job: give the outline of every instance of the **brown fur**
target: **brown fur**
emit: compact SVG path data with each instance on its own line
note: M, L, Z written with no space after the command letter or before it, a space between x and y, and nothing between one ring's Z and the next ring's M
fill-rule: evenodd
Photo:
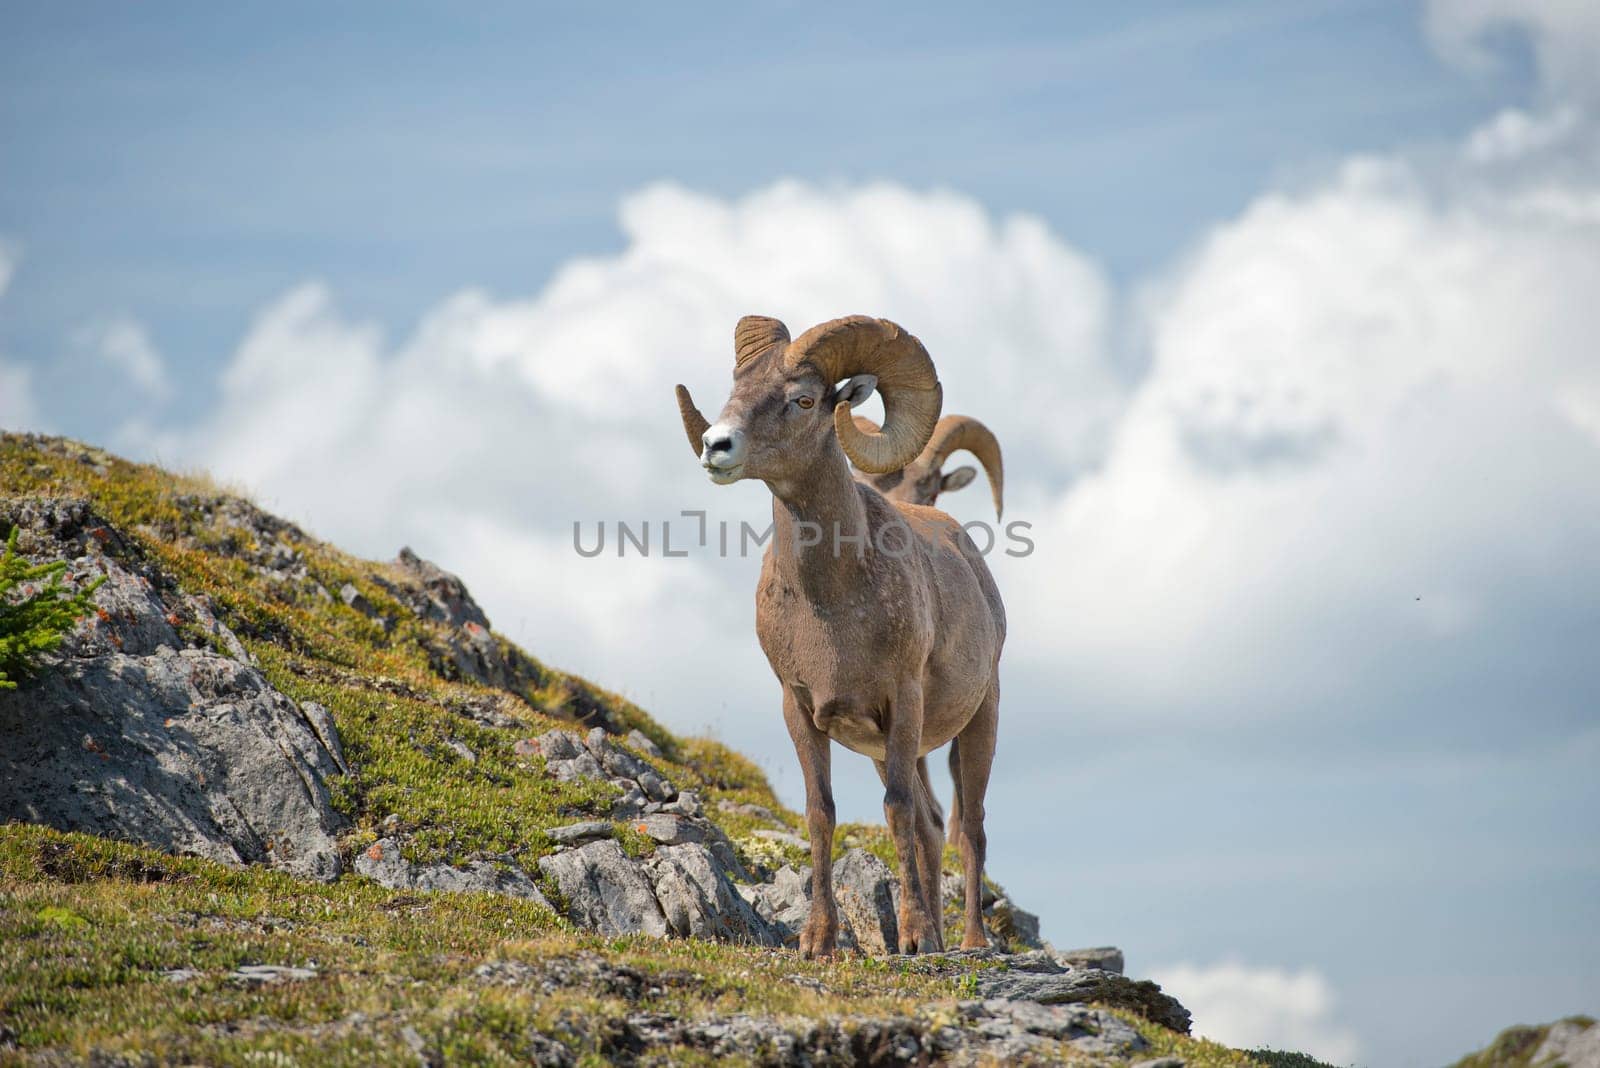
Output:
M739 426L746 445L736 477L761 479L773 493L774 540L766 549L757 590L757 636L782 689L784 717L803 769L813 861L813 900L799 946L806 956L828 956L835 949L838 921L832 890L832 847L835 819L831 786L830 739L873 759L885 784L885 814L901 863L900 951L909 953L942 948L940 890L941 820L926 779L925 753L959 738L958 780L966 893L963 947L987 945L981 921L984 797L995 744L998 709L998 663L1005 634L1004 604L981 555L952 518L932 508L887 500L871 486L856 483L835 434L832 414L839 391L811 365L787 366L776 347L740 362L718 425ZM820 545L802 544L817 527L823 532ZM881 532L904 523L914 536Z
M933 507L941 493L960 489L973 480L976 472L970 467L961 467L947 473L941 469L951 453L961 448L971 448L982 464L990 480L997 515L1001 512L1003 468L1000 448L992 433L977 420L965 416L947 415L939 421L933 436L917 457L901 469L881 474L871 474L858 470L852 472L858 481L874 487L889 500ZM948 760L951 778L956 785L953 791L947 841L960 848L962 833L959 745L952 740ZM918 772L931 798L933 793L925 757L919 760ZM878 426L866 417L856 416L854 421L863 431L872 432ZM946 826L935 802L935 809L942 833Z

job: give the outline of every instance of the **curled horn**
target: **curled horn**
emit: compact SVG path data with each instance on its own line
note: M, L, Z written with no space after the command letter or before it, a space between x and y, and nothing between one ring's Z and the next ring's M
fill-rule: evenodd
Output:
M942 404L942 391L933 363L920 341L891 321L852 315L815 326L790 343L783 357L788 368L809 362L831 384L861 372L876 375L886 414L881 434L858 428L847 404L841 401L834 409L836 435L849 460L860 470L875 475L900 469L917 456L933 432Z
M789 343L790 337L787 327L780 321L770 317L750 315L740 318L735 329L735 344L736 370L776 345Z
M685 386L680 384L676 386L676 395L683 426L694 453L699 458L703 448L703 436L710 424L697 408Z
M997 518L1003 513L1003 465L1000 447L994 434L977 419L962 415L948 415L939 420L922 455L929 460L931 469L941 468L945 460L954 452L964 450L971 452L980 462L989 480Z

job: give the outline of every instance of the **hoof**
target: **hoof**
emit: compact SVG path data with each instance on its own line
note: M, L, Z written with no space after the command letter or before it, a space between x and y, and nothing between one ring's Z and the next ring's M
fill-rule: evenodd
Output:
M906 955L913 955L921 953L940 952L943 948L940 932L933 924L924 918L912 918L901 921L901 933L898 944L899 952Z
M835 924L816 924L808 922L801 932L799 943L799 949L804 959L827 959L836 955L837 928Z
M990 944L988 938L981 932L974 934L969 932L963 938L961 946L962 950L987 948Z

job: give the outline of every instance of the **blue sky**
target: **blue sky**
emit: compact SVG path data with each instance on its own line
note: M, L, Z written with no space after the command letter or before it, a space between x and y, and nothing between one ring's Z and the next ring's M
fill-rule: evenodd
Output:
M1012 618L992 812L991 869L1063 944L1115 942L1190 1003L1202 1031L1376 1066L1445 1064L1507 1025L1600 1008L1599 715L1600 371L1592 354L1600 279L1600 19L1583 4L1442 0L1424 8L1395 3L947 7L586 7L374 5L0 6L0 425L57 431L220 476L349 549L384 558L406 543L464 575L502 632L637 699L679 730L709 730L757 756L793 804L799 780L750 622L755 560L579 560L569 547L572 521L656 520L699 506L732 521L764 516L764 489L708 487L683 446L667 387L685 380L709 410L721 402L733 317L758 310L804 325L853 310L894 316L929 342L952 409L984 417L1007 447L1008 516L1035 523L1038 554L994 563ZM840 759L840 801L847 818L878 819L873 772ZM961 519L984 519L985 492L946 500Z

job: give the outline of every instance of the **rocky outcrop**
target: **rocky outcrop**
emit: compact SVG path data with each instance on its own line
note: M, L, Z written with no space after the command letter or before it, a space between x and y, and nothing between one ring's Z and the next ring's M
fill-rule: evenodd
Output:
M600 840L566 851L539 858L539 867L553 882L561 895L568 917L580 925L610 935L642 933L660 936L668 932L668 924L642 865L627 856L614 840ZM710 925L710 918L702 918L702 925Z
M954 975L964 974L974 963L987 965L973 972L980 998L1051 1006L1095 1004L1124 1009L1180 1033L1189 1033L1191 1022L1189 1011L1152 981L1131 979L1115 971L1073 963L1091 955L1101 955L1121 967L1121 951L1103 949L1060 953L1044 950L1008 955L992 949L952 951L913 959L916 970Z
M1486 1047L1458 1060L1453 1068L1600 1068L1600 1025L1588 1016L1576 1016L1539 1026L1520 1025L1506 1028Z
M462 867L440 864L416 864L404 859L400 842L392 837L379 840L356 855L352 866L356 872L392 889L457 892L490 892L528 899L548 908L550 904L527 874L504 858L498 863L485 859L475 860Z
M105 577L94 597L97 612L68 637L37 682L0 696L0 820L20 820L129 840L230 863L263 863L309 878L332 880L342 869L334 836L341 823L332 806L326 781L347 770L332 718L317 704L299 705L269 685L231 631L216 619L205 600L182 592L82 500L32 499L0 502L0 520L20 526L19 550L32 560L70 560L66 581L74 586Z
M1536 1049L1529 1063L1535 1065L1565 1064L1567 1068L1600 1068L1600 1027L1586 1019L1565 1019L1550 1025L1543 1040Z
M693 1019L642 1007L605 1021L592 1021L591 1033L607 1036L599 1053L610 1063L629 1064L676 1050L714 1062L727 1059L772 1066L807 1066L834 1064L913 1065L936 1062L956 1065L1058 1063L1063 1056L1126 1059L1149 1046L1136 1029L1106 1010L1078 1005L1048 1005L998 998L959 1002L956 1014L885 1017L851 1016L825 1021L782 1020L740 1012ZM672 988L692 989L703 984L701 977L680 972L650 974L589 955L532 964L520 961L497 961L479 966L473 974L480 982L549 993L560 987L577 986L631 1002L658 998ZM548 1063L573 1064L571 1051L558 1043Z

